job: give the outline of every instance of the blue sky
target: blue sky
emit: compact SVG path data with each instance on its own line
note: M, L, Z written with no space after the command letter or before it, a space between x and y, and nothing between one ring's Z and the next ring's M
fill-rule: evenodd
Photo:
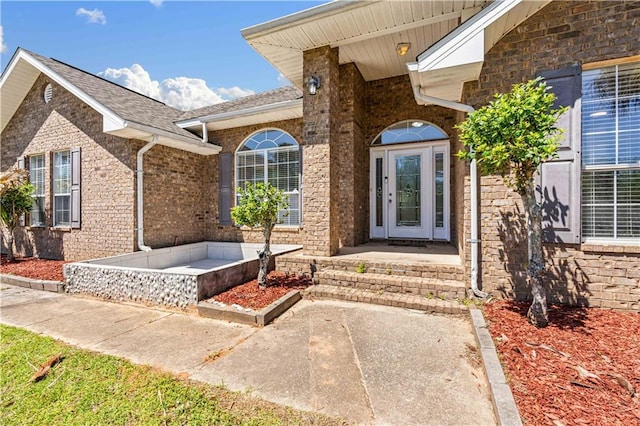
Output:
M57 59L92 73L98 74L182 109L188 109L254 92L259 92L275 88L287 83L280 78L278 72L246 43L240 33L240 29L315 6L324 2L310 1L204 1L192 2L172 1L56 2L4 1L0 2L0 22L2 26L2 41L1 63L3 70L17 46Z

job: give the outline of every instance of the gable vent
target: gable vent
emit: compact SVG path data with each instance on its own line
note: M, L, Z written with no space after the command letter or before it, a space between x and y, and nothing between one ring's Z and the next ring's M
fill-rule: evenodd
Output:
M49 103L50 102L52 98L53 92L51 84L47 84L44 91L44 99L45 103Z

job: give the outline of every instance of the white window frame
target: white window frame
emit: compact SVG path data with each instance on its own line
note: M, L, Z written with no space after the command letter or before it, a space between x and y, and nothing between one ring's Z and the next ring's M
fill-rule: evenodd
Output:
M238 147L234 156L234 204L237 205L239 198L239 168L240 170L239 160L240 156L258 152L264 153L263 158L264 175L262 181L266 184L269 180L268 169L269 164L268 159L268 154L274 152L301 151L301 146L293 136L284 130L277 128L264 128L250 134ZM256 149L252 149L247 151L241 151L247 141L261 132L276 131L287 135L297 144L293 146ZM289 199L291 195L298 195L298 204L297 208L292 209L290 204L289 208L281 210L278 217L291 210L298 210L298 223L278 223L275 228L291 228L298 229L302 227L303 223L302 176L301 172L302 168L302 156L298 155L298 191L283 191L283 194ZM284 218L285 222L291 217L290 215Z
M71 181L72 165L71 150L61 150L53 153L53 157L52 166L53 170L52 183L53 205L53 227L66 228L71 227ZM58 180L58 176L60 172L60 168L57 163L57 157L62 155L66 154L68 158L68 163L62 166L68 167L68 192L56 192L56 181ZM59 200L63 198L63 197L68 199L68 203L69 209L68 208L69 222L60 222L58 219Z
M586 175L595 172L601 172L612 173L613 185L613 237L609 236L605 237L600 236L586 235L584 224L586 215L584 211L584 207L594 207L606 205L602 203L588 204L581 197L581 209L582 211L581 228L582 239L584 243L600 243L620 245L631 244L638 244L640 241L640 237L618 237L618 219L617 215L618 209L621 205L618 201L617 194L618 171L638 171L640 174L640 162L636 163L620 163L618 156L618 141L621 131L619 127L618 100L619 95L618 84L618 71L620 66L625 66L624 62L621 63L605 64L601 66L592 66L583 69L583 79L585 73L592 71L598 71L610 68L614 68L616 73L615 82L616 86L615 93L615 106L614 129L612 133L615 153L615 164L603 164L585 165L584 146L584 136L588 134L584 132L584 124L581 136L583 139L583 157L581 183L581 193L584 189L583 183ZM583 111L590 102L583 99L582 104ZM640 132L637 140L634 140L640 151ZM640 61L636 62L629 62L640 68ZM640 206L638 206L638 214L640 214ZM583 125L585 119L581 118ZM635 204L630 205L633 208Z
M45 212L46 176L46 158L44 153L42 154L36 154L28 156L29 166L29 179L31 184L36 187L32 196L34 199L34 205L30 214L29 222L31 227L44 227L46 219ZM41 167L35 167L34 163L36 159L40 159L42 163ZM38 171L41 171L41 180L36 181L35 177ZM37 218L33 212L36 208L39 212ZM36 221L38 216L42 221ZM41 210L37 207L41 205Z

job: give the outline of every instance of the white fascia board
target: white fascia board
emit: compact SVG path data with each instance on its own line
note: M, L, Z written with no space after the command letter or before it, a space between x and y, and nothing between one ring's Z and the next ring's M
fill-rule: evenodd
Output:
M262 23L241 29L241 34L247 41L303 24L310 21L314 21L344 11L361 7L380 1L381 0L370 0L366 1L354 0L336 0L323 4Z
M453 55L458 56L453 62L460 62L463 57L463 52L467 52L467 44L478 45L478 34L484 34L484 30L492 23L521 3L524 0L497 0L459 26L441 40L421 54L417 58L419 72L435 69L442 68L441 63L446 63L447 59ZM482 45L469 62L477 62L479 56L484 61L484 45Z
M154 134L160 137L160 144L171 146L184 150L201 154L206 155L216 154L221 151L222 147L198 140L178 135L149 126L134 122L127 121L123 128L129 128L138 130L146 134L143 140L151 140ZM173 143L167 143L169 141Z
M484 31L480 31L464 43L458 46L456 50L441 58L439 62L430 64L430 66L420 67L420 72L449 68L484 61Z
M23 50L21 48L12 60L16 62L21 59L25 61L41 72L45 74L82 101L111 121L116 123L121 122L124 126L125 120L102 104L98 102L92 97L72 84L60 75ZM4 74L3 74L2 84L6 78ZM7 75L10 73L4 73Z
M177 122L176 123L179 127L184 128L192 127L207 123L226 120L243 117L252 116L274 111L291 110L302 107L303 99L299 99L289 100L270 104L257 106L239 110L215 114Z
M120 130L125 128L126 122L123 120L114 120L107 116L103 116L103 131L104 133L108 133L113 131Z
M0 89L3 87L8 77L13 71L18 62L19 56L21 52L22 54L22 49L19 49L19 50L15 52L11 59L9 63L2 73L0 77Z

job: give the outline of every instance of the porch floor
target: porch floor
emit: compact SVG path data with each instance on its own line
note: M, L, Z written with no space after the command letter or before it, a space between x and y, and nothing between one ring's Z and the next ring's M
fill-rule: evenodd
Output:
M440 265L461 265L461 259L456 248L448 244L433 244L421 247L390 245L389 243L381 242L370 242L354 247L342 247L337 255L331 258L336 259L353 260L375 262L414 263L426 263Z

